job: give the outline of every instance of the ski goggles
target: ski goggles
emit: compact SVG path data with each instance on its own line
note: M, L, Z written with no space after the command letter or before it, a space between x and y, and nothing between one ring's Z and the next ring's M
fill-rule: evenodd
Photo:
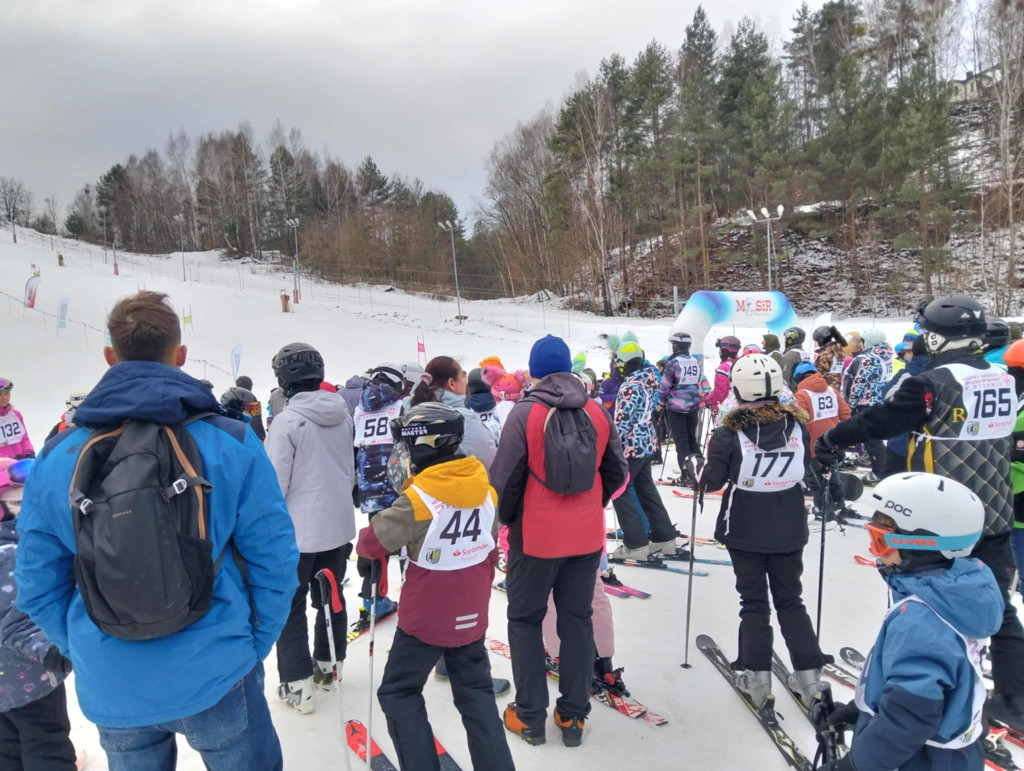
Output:
M23 459L8 465L0 465L0 490L12 486L23 486L26 482L30 474L34 464L34 459Z
M890 544L888 538L894 534L894 529L889 527L881 526L870 523L865 523L865 527L869 533L870 539L869 552L876 557L883 557L899 551Z
M0 378L0 392L10 392L13 388L13 382L4 378Z
M395 444L409 439L416 443L417 438L464 432L464 422L460 415L459 420L447 420L426 424L404 425L401 418L396 418L390 421L390 430Z

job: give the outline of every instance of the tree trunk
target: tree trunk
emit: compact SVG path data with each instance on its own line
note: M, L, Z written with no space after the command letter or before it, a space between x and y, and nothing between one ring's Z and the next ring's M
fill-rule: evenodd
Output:
M708 289L710 285L709 276L709 262L707 244L704 222L702 195L701 152L698 146L697 153L697 173L696 177L697 189L698 215L700 237L702 253L703 276L704 280L704 288Z

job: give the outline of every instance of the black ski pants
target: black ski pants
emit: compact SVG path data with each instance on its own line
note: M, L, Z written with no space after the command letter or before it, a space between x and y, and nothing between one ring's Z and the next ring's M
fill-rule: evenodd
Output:
M778 621L789 652L793 670L820 668L826 662L815 637L813 626L802 599L801 577L803 572L802 551L781 554L759 553L729 548L740 600L739 655L737 663L739 668L761 671L771 670L773 642L773 632L770 621L769 588L772 596Z
M1015 567L1009 532L994 536L986 536L980 539L971 554L987 565L992 571L1003 595L1004 603L1003 623L999 631L992 635L990 646L994 691L1005 696L1024 697L1024 628L1011 601L1009 589Z
M649 456L645 458L627 458L630 481L625 491L613 503L626 547L632 549L640 548L648 543L644 521L645 517L649 528L651 542L663 542L671 540L675 537L675 531L652 476L653 457Z
M824 484L823 474L825 470L815 458L811 458L804 477L804 486L812 493L814 506L820 511L824 508ZM834 512L845 507L841 474L831 472L827 480L827 487L831 504Z
M430 671L441 655L447 664L454 703L460 714L466 731L473 768L500 771L514 771L514 766L494 697L488 654L483 638L463 647L441 647L428 644L398 629L395 634L381 683L377 694L402 771L439 771L440 767L423 695L423 689Z
M879 476L883 478L899 473L908 471L908 461L907 456L896 453L886 447L883 461L882 472Z
M667 413L669 425L676 448L677 458L681 474L685 475L685 459L693 454L701 454L701 449L697 438L698 410L687 412L679 412L668 410Z
M558 713L565 718L572 716L584 718L589 712L595 653L592 619L593 593L601 556L601 550L585 555L548 559L530 556L511 548L508 558L508 630L518 717L532 728L544 728L549 700L542 623L547 611L549 593L552 593L557 614L557 631L560 641L559 682L560 696L555 703Z
M307 612L307 592L313 607L317 610L314 626L314 646L313 657L318 661L331 661L329 642L327 637L325 613L330 611L336 653L339 662L345 660L347 645L347 614L343 594L342 611L336 614L329 610L330 598L321 597L319 583L314 576L325 567L334 573L340 594L349 558L353 548L351 543L328 551L313 553L301 553L297 571L299 586L293 597L288 618L277 642L277 664L280 682L284 683L302 680L313 675L313 664L309 650Z
M24 706L0 713L0 769L7 771L74 771L76 754L69 736L70 729L65 686L62 682L57 688L45 696Z
M870 460L871 471L880 478L882 477L886 449L884 441L875 439L874 440L863 440L864 449ZM853 408L852 415L855 416L871 408L870 406L862 406Z
M374 569L377 577L377 598L383 597L381 590L381 582L384 576L383 570L379 567L375 567L375 563L379 564L379 560L372 560L359 556L356 565L358 574L362 579L362 585L358 596L367 601L366 606L369 607L369 601L372 597L372 592ZM368 520L371 521L378 511L368 514ZM385 570L390 557L385 557L383 569Z

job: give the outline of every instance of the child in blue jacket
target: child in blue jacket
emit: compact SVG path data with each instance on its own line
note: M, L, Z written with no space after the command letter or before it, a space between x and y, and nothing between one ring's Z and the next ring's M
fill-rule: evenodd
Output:
M937 475L907 472L886 478L872 492L875 514L868 528L879 571L893 593L893 603L866 662L852 704L840 705L826 718L829 725L856 725L849 754L825 767L829 771L965 771L983 768L983 711L986 695L981 666L982 641L1000 629L1003 616L1003 598L990 568L969 556L984 527L984 505L965 485Z

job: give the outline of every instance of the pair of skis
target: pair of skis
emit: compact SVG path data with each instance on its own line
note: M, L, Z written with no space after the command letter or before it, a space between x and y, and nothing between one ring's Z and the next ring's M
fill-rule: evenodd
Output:
M668 720L653 712L645 705L630 697L623 696L608 690L604 683L595 677L592 696L599 702L632 719L639 719L651 724L658 726L667 724ZM491 638L485 638L485 643L489 650L511 660L511 650L507 643ZM546 662L547 675L557 681L559 677L558 672L549 666L549 662Z
M367 734L366 727L360 722L356 720L349 720L346 725L346 737L348 745L356 754L362 762L366 763L367 743ZM398 771L398 768L382 750L376 742L371 739L370 744L370 771ZM434 742L441 771L462 771L461 768L435 737Z
M663 570L670 572L686 575L690 574L689 569L681 569L668 566L664 561L657 558L651 558L641 561L628 559L624 560L614 560L609 557L610 562L619 565L634 567ZM708 572L694 569L693 576L708 576Z

